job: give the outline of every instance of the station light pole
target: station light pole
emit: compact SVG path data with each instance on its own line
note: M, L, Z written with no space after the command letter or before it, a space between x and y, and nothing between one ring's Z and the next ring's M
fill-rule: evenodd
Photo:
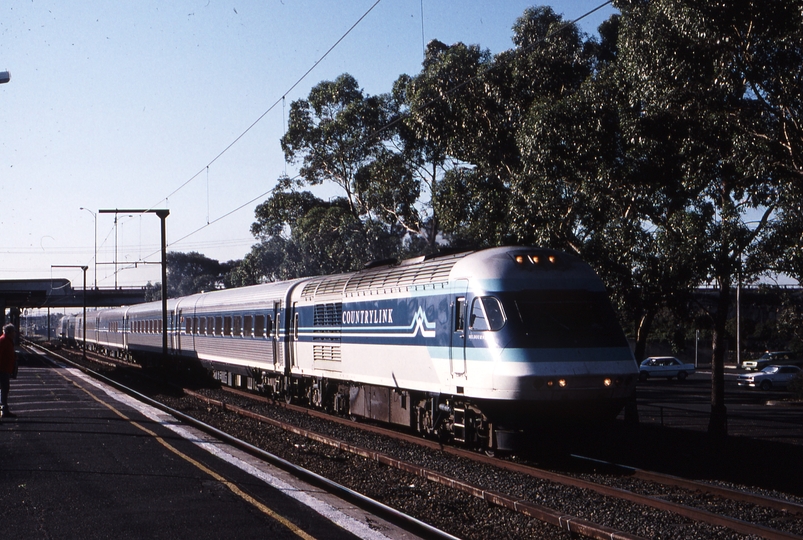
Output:
M78 209L87 211L93 215L94 223L94 287L97 291L97 214L91 210L85 207L81 207Z
M86 299L86 272L89 266L83 265L84 266L76 265L51 265L51 268L78 268L82 269L83 273L83 330L82 334L83 336L82 355L85 360L86 357L86 306L87 308Z
M133 214L152 213L157 215L161 221L161 264L162 282L161 286L162 308L162 350L163 356L167 357L168 347L167 286L166 245L166 219L169 214L169 210L165 209L100 209L97 213L114 213L117 220L117 214Z

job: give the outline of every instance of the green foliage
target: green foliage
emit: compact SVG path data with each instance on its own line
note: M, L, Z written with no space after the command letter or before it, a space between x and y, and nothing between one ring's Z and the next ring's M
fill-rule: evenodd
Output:
M179 252L167 252L167 289L168 299L222 288L225 276L236 262L222 263L196 252L183 253Z

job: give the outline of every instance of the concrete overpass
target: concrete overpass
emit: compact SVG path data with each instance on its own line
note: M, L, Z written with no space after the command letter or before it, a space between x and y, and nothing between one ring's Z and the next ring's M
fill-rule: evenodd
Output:
M10 308L12 312L12 322L18 324L19 311L26 308L63 308L67 307L80 308L84 307L84 292L86 300L86 307L106 307L144 303L147 291L146 287L130 288L103 288L91 289L73 288L69 280L62 278L53 279L0 280L0 327L5 323L5 311Z

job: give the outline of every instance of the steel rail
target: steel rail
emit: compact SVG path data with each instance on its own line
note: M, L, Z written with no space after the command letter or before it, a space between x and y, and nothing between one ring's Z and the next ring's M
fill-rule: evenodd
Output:
M740 501L793 514L803 515L803 505L781 499L743 492L733 489L687 479L667 474L650 471L629 466L577 455L573 455L573 457L623 469L629 471L632 477L639 479L664 485L679 487L693 491L706 493L728 499Z
M476 461L489 464L511 472L515 472L573 487L590 490L601 494L673 513L693 520L711 525L725 527L742 534L757 535L770 540L801 540L803 537L757 524L726 516L718 515L708 511L640 494L634 492L532 467L482 455L475 452L442 444L392 430L359 423L360 428L417 444ZM803 509L796 504L755 495L741 494L737 500L790 512L796 508ZM276 405L354 427L355 422L314 410L282 403L272 400L260 398ZM710 489L710 493L729 498L730 490L677 478L676 486L699 491L703 488ZM238 408L218 400L212 400L200 394L196 394L199 399L215 402L224 408L229 408L235 412ZM254 398L254 394L226 388L227 391ZM245 413L254 417L265 418L268 423L278 422L242 409ZM655 473L656 480L662 476L667 484L672 477ZM650 473L644 470L642 479L649 480ZM343 449L348 449L349 445L343 442Z
M642 537L599 524L512 496L483 488L443 474L436 471L394 458L386 454L356 446L341 440L277 420L265 416L186 389L186 393L208 404L264 423L340 450L360 456L471 495L492 504L510 509L529 517L535 518L546 523L556 526L569 533L599 540L638 540Z

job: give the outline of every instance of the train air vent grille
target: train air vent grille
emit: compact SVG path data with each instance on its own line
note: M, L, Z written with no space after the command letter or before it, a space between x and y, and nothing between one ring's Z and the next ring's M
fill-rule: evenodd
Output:
M340 327L342 320L342 305L341 301L336 303L316 304L314 307L314 327L325 326L330 327L335 326Z
M339 346L323 345L313 345L313 360L316 362L324 361L337 362L341 362L341 352Z

